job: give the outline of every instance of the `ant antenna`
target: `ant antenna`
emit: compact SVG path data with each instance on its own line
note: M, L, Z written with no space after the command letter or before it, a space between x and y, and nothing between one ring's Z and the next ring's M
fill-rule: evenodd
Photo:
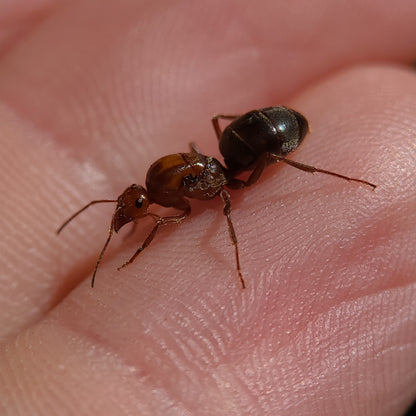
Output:
M69 218L58 228L57 233L58 234L76 217L92 205L99 203L118 202L117 200L94 200L89 203L75 213ZM113 234L114 226L114 215L113 215L109 232L108 237L106 241L102 250L101 251L94 270L91 282L91 287L94 287L94 283L97 270L106 249L110 241Z
M61 234L59 233L76 217L81 213L92 205L99 203L112 202L117 202L117 200L96 200L92 201L82 208L76 212L61 225L56 232L57 234Z
M91 285L92 289L94 287L95 277L100 263L108 245L112 237L114 229L114 225L115 215L113 215L107 239L101 251L95 266L91 281Z

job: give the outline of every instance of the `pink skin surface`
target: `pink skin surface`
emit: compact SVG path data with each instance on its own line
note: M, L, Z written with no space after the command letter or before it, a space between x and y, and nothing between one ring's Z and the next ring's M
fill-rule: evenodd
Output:
M378 2L284 1L141 2L136 0L65 2L1 1L0 66L0 132L1 148L0 261L0 415L401 415L416 396L416 73L404 65L416 57L415 1ZM165 154L188 151L188 142L195 141L204 153L220 157L210 117L217 113L233 114L271 105L288 105L307 115L312 131L291 159L368 180L378 185L376 190L320 174L309 174L285 165L270 166L255 187L231 192L234 223L247 290L240 288L221 201L192 201L192 216L180 226L163 227L150 247L127 269L116 271L133 253L152 227L150 218L142 221L132 237L115 236L98 272L94 290L90 286L91 273L108 231L113 205L92 207L71 223L58 238L54 232L67 217L92 199L115 198L131 183L143 184L149 164Z

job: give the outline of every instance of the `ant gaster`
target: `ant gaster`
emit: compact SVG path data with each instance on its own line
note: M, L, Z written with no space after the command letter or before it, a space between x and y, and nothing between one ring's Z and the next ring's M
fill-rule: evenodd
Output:
M244 186L250 186L258 180L267 165L280 161L302 170L313 173L318 172L338 177L350 181L360 182L375 189L376 185L364 180L350 177L326 170L307 165L285 158L285 156L295 150L302 142L309 130L308 120L297 111L281 106L253 110L243 115L216 115L211 119L219 142L219 148L229 172L233 178L244 171L252 171L248 179L244 182ZM221 132L219 124L219 119L234 120Z
M190 204L187 198L207 200L220 196L224 203L223 212L227 219L230 238L235 248L236 266L241 285L245 289L245 283L241 271L237 240L230 214L231 210L230 195L224 187L239 189L250 186L256 182L267 165L279 161L308 172L318 172L365 184L375 189L376 185L364 180L350 177L290 160L284 157L297 148L303 140L309 129L306 118L294 110L284 107L270 107L252 111L240 116L226 115L216 115L212 120L226 168L217 160L202 154L191 143L191 153L182 153L164 156L151 165L146 175L146 188L134 184L129 187L115 200L94 200L72 215L58 230L58 235L68 223L93 204L116 201L117 205L113 215L107 239L101 251L95 266L91 283L93 288L98 267L114 232L118 232L127 223L134 222L146 216L151 216L155 221L155 225L143 243L130 259L117 269L119 270L132 263L136 258L152 241L161 225L172 223L181 223L191 212ZM166 207L172 207L182 212L176 215L161 217L154 213L148 211L149 205L154 203ZM222 132L219 124L219 119L233 120ZM245 171L251 171L246 182L235 177Z

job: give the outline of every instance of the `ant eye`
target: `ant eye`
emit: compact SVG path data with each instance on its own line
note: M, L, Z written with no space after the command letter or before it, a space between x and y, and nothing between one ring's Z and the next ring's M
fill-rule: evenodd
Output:
M143 198L141 197L137 199L136 198L135 204L136 208L140 209L141 207L142 209L143 202Z

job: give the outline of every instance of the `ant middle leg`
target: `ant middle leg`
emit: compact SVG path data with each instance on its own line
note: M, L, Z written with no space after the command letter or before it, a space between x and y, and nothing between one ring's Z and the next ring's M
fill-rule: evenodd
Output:
M252 185L257 182L265 168L270 162L271 158L269 153L264 153L258 160L256 165L246 181L236 178L232 174L228 181L227 186L232 189L241 189Z
M218 140L220 140L222 132L219 123L219 119L232 120L233 120L240 117L240 115L226 115L218 114L220 115L215 115L211 120Z
M222 189L220 196L225 204L224 207L223 212L227 219L228 225L229 234L232 242L235 248L235 253L237 270L240 281L243 289L247 288L246 287L245 282L241 272L237 239L231 218L231 205L230 196L226 190Z

